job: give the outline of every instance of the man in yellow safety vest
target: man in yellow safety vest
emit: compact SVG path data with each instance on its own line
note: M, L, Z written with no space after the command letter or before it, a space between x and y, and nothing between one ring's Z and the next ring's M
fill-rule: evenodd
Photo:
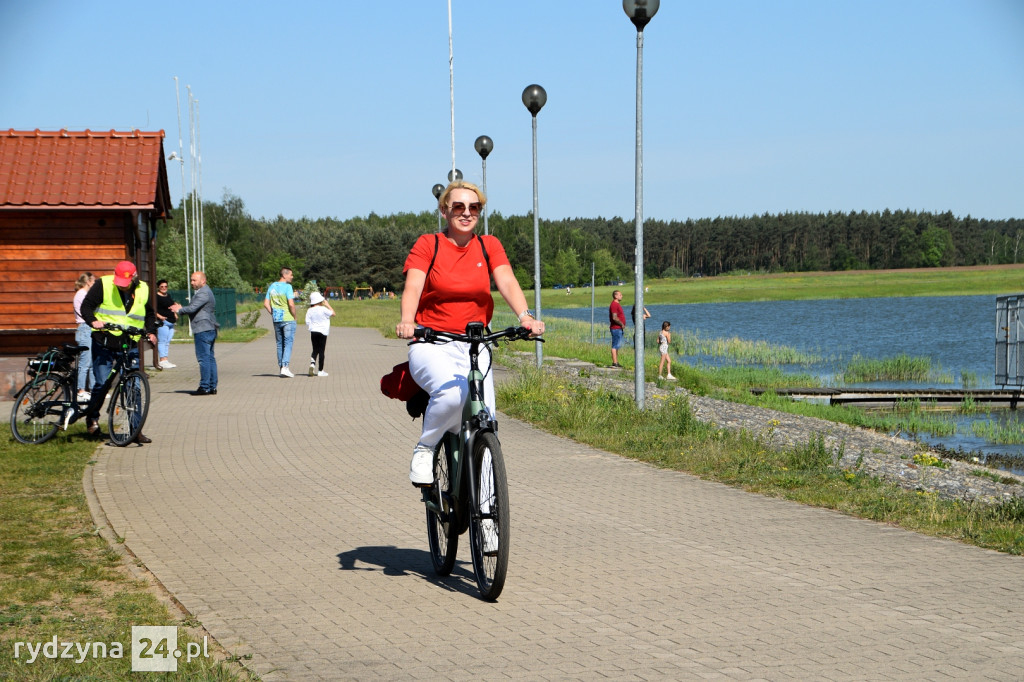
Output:
M110 343L111 337L119 337L123 332L104 330L104 325L110 323L142 330L147 334L151 344L156 344L157 319L150 298L148 285L138 279L136 266L131 261L120 261L112 274L97 278L81 303L81 314L86 323L92 327L92 355L95 384L90 400L84 411L90 435L100 436L99 421L100 409L111 385L110 376L116 352L108 348L120 344ZM152 442L140 432L136 440L139 444ZM131 350L134 365L138 364L138 348Z

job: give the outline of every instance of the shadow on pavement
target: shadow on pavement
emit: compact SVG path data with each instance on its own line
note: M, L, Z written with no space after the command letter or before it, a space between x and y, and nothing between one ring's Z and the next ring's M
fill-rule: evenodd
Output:
M420 549L398 548L394 546L363 546L337 555L340 570L382 571L384 575L398 577L414 575L450 590L468 594L475 594L477 590L474 576L467 562L457 562L450 576L444 577L437 576L433 570L428 552Z

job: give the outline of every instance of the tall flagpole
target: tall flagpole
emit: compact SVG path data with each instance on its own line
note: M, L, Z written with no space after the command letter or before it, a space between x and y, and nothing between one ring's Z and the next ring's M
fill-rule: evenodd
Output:
M178 159L180 167L181 185L182 196L181 198L184 222L183 229L185 240L185 265L186 269L185 278L186 283L190 281L191 272L189 270L188 206L185 181L185 176L182 134L181 112L180 101L180 90L177 76L174 77L176 93L178 128L179 137L178 140Z
M451 0L448 0L448 18L449 40L449 60L450 82L450 101L451 123L452 175L453 181L456 177L456 160L455 137L454 89L453 54L452 19Z

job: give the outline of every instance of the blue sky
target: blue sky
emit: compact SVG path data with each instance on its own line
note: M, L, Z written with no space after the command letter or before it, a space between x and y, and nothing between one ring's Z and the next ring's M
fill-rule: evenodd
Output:
M800 211L914 209L996 219L1024 216L1024 3L1019 0L665 0L644 33L644 216L663 220ZM430 190L451 168L447 0L340 2L191 1L164 3L64 0L0 0L0 129L164 129L167 154L179 146L174 76L180 77L183 123L187 126L187 84L198 101L204 198L218 201L226 188L243 199L252 216L348 217L432 209ZM491 210L523 215L532 209L531 119L520 98L524 87L536 82L547 90L548 103L538 116L539 212L542 218L633 216L636 32L617 1L453 0L456 164L470 180L480 181L481 163L472 142L483 133L496 143L486 165ZM178 165L170 164L170 186L176 203L182 190Z

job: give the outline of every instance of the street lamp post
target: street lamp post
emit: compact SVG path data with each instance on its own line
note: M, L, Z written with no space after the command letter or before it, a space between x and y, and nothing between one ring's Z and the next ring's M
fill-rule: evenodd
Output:
M644 253L643 230L643 180L642 119L642 75L643 29L659 9L660 0L623 0L623 9L636 28L637 32L636 107L635 199L635 308L634 320L635 328L635 400L638 409L643 410L645 399L645 369L644 364L645 342L644 299Z
M485 196L487 195L486 166L486 158L493 149L493 141L487 135L481 135L475 140L474 147L482 160L482 180L483 186L482 190ZM487 210L485 204L484 211L484 234L489 235Z
M534 247L535 272L534 276L535 298L535 319L540 320L542 315L541 304L541 280L540 257L539 224L537 154L537 115L546 103L547 98L546 91L539 85L533 84L526 87L522 94L522 101L531 114L532 118L533 193ZM541 367L543 359L541 341L535 341L537 366Z
M445 189L444 185L439 184L435 184L431 191L436 200L438 200L441 194ZM442 229L441 218L441 214L439 208L435 206L435 210L437 213L438 228L437 230L439 234Z

